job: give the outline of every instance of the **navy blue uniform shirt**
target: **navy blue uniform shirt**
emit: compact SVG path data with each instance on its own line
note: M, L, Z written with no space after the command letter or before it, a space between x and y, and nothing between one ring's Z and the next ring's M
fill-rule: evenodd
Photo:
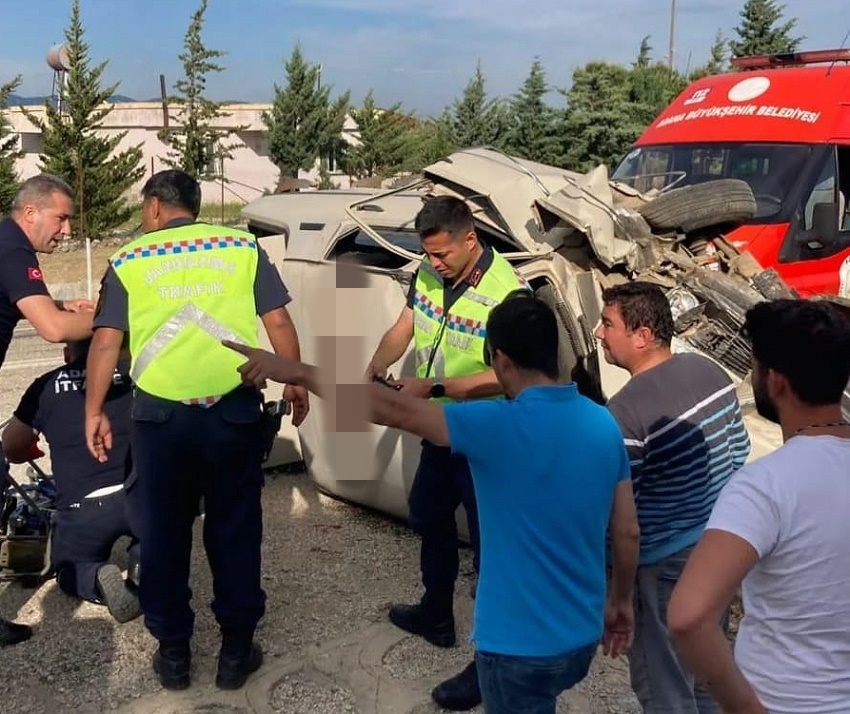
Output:
M9 217L0 222L0 365L3 364L16 325L23 317L17 306L18 301L29 296L38 295L50 296L42 275L36 252L29 240L15 221Z
M110 419L113 443L106 462L101 464L91 456L86 446L85 431L85 382L86 356L41 375L28 387L14 413L22 423L42 433L49 445L53 474L57 488L57 506L64 509L98 488L123 483L125 479L125 468L130 446L130 416L132 393L129 360L120 360L104 404L104 411Z

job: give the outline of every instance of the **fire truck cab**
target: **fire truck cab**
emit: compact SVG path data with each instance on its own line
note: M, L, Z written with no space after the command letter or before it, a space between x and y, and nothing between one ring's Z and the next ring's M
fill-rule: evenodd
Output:
M748 250L765 268L773 267L803 298L821 294L850 296L850 64L850 50L841 49L746 57L731 60L735 71L699 79L687 87L642 134L611 176L643 192L668 190L722 178L737 178L748 182L758 206L755 216L726 235L740 250Z

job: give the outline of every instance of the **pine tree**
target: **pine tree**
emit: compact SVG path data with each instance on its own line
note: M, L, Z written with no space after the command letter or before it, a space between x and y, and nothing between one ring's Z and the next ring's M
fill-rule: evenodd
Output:
M8 214L19 184L19 179L16 167L16 160L23 157L24 153L18 147L18 139L5 115L11 93L15 91L21 82L21 76L17 75L14 79L0 87L0 217Z
M373 92L370 88L360 109L351 109L351 116L358 128L357 133L360 143L348 149L344 163L347 173L360 178L379 176L386 178L395 174L403 166L408 138L413 125L411 117L402 112L400 102L384 110L380 109L374 101Z
M449 123L452 141L456 147L461 148L488 145L500 147L505 143L508 117L506 110L499 98L487 99L486 82L480 61L476 65L475 73L466 86L461 97L454 100L449 116Z
M740 40L729 42L732 57L737 57L795 51L806 37L792 37L791 33L798 21L794 18L780 24L786 6L778 4L777 0L747 0L740 12L741 24L734 29Z
M124 198L125 194L145 174L141 144L116 152L117 148L128 132L120 132L107 136L102 131L103 122L113 109L106 102L116 91L119 83L101 89L101 79L108 62L90 67L89 46L85 41L78 0L72 0L70 23L65 33L70 69L67 76L67 86L63 92L63 106L61 114L49 100L45 104L45 117L41 118L23 108L24 113L42 133L43 149L40 159L42 171L54 174L66 180L76 192L75 203L77 210L73 220L74 232L79 234L81 222L86 236L97 238L130 218L132 210Z
M726 71L728 66L727 59L727 41L724 37L721 30L718 30L715 36L715 41L711 48L708 62L700 67L691 72L690 79L693 80L703 77L722 73Z
M529 160L556 165L560 162L560 144L557 125L558 116L554 109L545 103L544 98L549 90L542 65L539 58L535 58L529 73L521 89L514 96L511 103L512 120L509 127L506 144L509 152Z
M222 105L205 98L204 93L208 74L212 72L223 72L224 68L213 61L224 56L224 52L207 48L201 37L208 0L202 0L194 15L184 38L184 51L179 56L186 74L173 85L180 95L169 100L182 108L179 117L169 117L175 124L161 130L158 135L161 141L172 148L162 162L173 168L180 168L199 180L215 180L223 178L221 170L221 162L232 157L232 151L240 144L236 143L225 144L224 140L235 131L214 128L214 120L230 115L222 110Z
M688 83L688 79L665 63L652 60L652 50L648 36L642 40L636 60L633 64L629 77L629 112L640 126L644 127L653 121L658 114L667 106L674 97L684 90Z
M271 111L263 113L262 118L268 129L269 155L280 171L282 178L296 178L299 170L309 171L323 154L339 142L349 105L350 92L347 91L331 104L329 98L330 86L319 87L319 69L305 60L300 48L297 44L285 66L288 84L282 88L275 83L275 97Z

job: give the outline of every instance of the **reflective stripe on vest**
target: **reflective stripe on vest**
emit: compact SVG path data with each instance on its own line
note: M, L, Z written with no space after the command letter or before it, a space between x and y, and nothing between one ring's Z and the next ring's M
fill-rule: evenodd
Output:
M475 287L468 286L446 315L443 301L444 287L442 278L425 259L420 265L414 290L414 352L417 377L448 378L475 374L488 370L483 358L487 319L491 310L510 293L520 288L531 289L528 284L502 256L494 252L492 264ZM439 401L448 401L447 397Z
M134 382L143 391L170 400L207 405L240 385L242 379L236 370L245 358L221 346L220 339L229 339L255 347L259 345L254 287L258 258L257 243L251 233L199 223L193 223L144 235L115 254L109 261L128 294L131 372Z

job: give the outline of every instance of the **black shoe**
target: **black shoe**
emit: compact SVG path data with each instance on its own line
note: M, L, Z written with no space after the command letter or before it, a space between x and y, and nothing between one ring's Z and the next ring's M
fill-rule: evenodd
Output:
M229 641L226 637L219 653L216 685L219 689L232 690L240 689L245 683L249 675L259 669L263 662L263 653L259 644L252 641L247 644Z
M30 626L12 622L0 617L0 647L10 646L29 640L32 634L32 630Z
M173 644L161 642L159 647L152 660L153 668L159 678L160 684L165 688L171 690L182 690L187 688L190 683L191 652L188 642Z
M389 612L389 618L391 622L401 629L416 635L420 635L427 641L436 646L446 648L455 646L456 640L455 626L453 614L441 619L428 615L421 604L411 605L400 604L392 607Z
M101 599L106 605L111 615L120 623L125 623L139 616L141 612L138 598L136 594L128 588L117 565L107 564L98 569L96 579L96 588Z
M462 672L443 682L433 689L431 694L434 701L444 709L455 711L464 711L474 708L483 702L478 681L476 665L474 659Z

